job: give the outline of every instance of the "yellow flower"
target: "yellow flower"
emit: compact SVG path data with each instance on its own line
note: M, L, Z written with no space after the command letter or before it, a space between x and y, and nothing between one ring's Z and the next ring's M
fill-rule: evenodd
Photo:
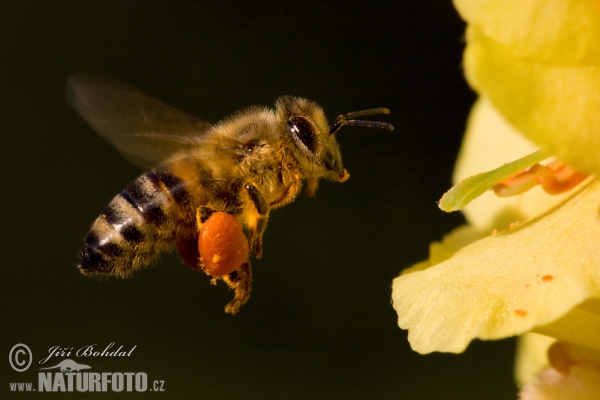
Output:
M464 56L464 66L468 82L477 92L486 94L498 111L520 132L540 146L563 161L589 173L600 173L600 33L600 3L596 0L455 0L454 4L463 18L468 22L467 35L468 44Z
M530 339L534 334L522 337L517 367L519 385L531 381L538 372L544 371L520 393L523 399L554 398L565 390L573 394L572 398L600 398L600 379L600 178L592 177L572 191L558 196L550 196L537 187L519 196L499 198L489 191L463 210L469 224L456 229L441 242L431 244L429 259L406 270L394 280L392 297L401 329L409 329L409 340L413 349L421 353L437 351L461 353L474 338L489 340L536 332L555 339ZM468 24L464 63L467 80L481 97L473 108L454 176L455 181L501 166L541 148L544 154L551 154L587 173L600 175L600 1L582 0L455 0L455 5ZM580 397L576 397L575 387L584 387Z
M499 198L490 192L472 203L464 210L470 225L457 228L441 243L431 244L430 259L405 271L393 283L393 302L399 316L400 327L409 330L409 340L414 350L423 353L435 351L462 352L473 338L497 339L521 334L536 329L573 342L600 349L600 308L596 314L585 311L596 302L600 306L600 216L600 180L593 179L574 193L551 197L537 187L519 197ZM526 154L532 145L521 138L494 110L487 100L483 99L474 107L456 171L459 179L472 172L482 162L492 162L504 154L510 157ZM547 325L561 319L579 319L590 322L590 327L577 331ZM510 222L525 221L509 229ZM588 299L585 308L576 307ZM491 236L493 229L500 231Z

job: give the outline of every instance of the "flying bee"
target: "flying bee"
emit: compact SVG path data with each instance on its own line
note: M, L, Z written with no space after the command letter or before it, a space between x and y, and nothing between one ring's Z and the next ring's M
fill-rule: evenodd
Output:
M102 275L124 277L147 265L161 252L177 249L183 261L191 267L209 273L203 267L199 250L199 231L214 213L225 213L234 217L240 224L223 234L237 237L236 229L244 231L250 255L234 271L223 276L213 276L214 281L221 279L236 292L234 298L224 310L234 315L248 299L251 286L251 271L250 258L260 258L262 254L262 240L271 210L288 204L297 196L306 178L308 195L314 195L319 178L343 182L350 176L343 167L339 147L334 135L344 125L356 125L393 130L391 124L354 119L365 115L390 113L385 107L341 115L329 126L322 108L315 103L302 98L283 96L276 100L274 109L253 106L213 125L169 106L126 84L94 74L74 74L67 81L66 96L69 103L97 133L118 149L124 157L134 164L149 170L127 185L123 191L115 196L93 223L80 254L78 269L86 276Z

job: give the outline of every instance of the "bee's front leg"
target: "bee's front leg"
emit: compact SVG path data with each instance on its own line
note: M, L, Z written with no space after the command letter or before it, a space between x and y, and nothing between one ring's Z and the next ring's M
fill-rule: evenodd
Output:
M249 239L250 253L254 258L261 258L262 254L262 238L267 224L270 208L267 202L262 195L254 185L250 183L246 183L244 187L251 201L254 206L255 212L248 213L248 227L250 231Z
M309 176L307 179L307 183L306 196L309 197L315 197L317 188L318 188L318 178L314 176Z

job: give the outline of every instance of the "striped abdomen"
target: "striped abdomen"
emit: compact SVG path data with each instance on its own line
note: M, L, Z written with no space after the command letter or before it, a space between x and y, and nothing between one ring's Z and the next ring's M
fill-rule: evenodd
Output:
M85 274L98 274L128 276L136 269L149 263L159 252L173 248L178 229L186 228L178 225L178 216L189 212L190 196L188 188L191 179L197 178L197 166L192 160L179 161L179 169L184 169L183 179L172 172L174 164L164 165L137 178L112 200L93 224L86 238L84 247L80 254L79 270Z

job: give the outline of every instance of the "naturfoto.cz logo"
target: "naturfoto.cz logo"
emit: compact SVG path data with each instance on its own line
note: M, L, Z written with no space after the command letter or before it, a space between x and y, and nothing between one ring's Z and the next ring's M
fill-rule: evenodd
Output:
M11 392L17 392L129 392L164 391L164 380L153 380L149 386L147 372L93 372L90 365L77 362L70 358L66 358L61 361L38 369L37 387L33 382L13 382L9 384ZM40 360L38 364L43 365L52 358L69 356L82 357L130 357L137 345L128 350L121 346L117 348L114 342L99 351L96 345L85 346L76 350L66 347L54 346L49 349L48 356ZM33 357L31 350L27 345L21 343L13 346L9 354L9 363L15 372L23 372L29 369L32 363Z

